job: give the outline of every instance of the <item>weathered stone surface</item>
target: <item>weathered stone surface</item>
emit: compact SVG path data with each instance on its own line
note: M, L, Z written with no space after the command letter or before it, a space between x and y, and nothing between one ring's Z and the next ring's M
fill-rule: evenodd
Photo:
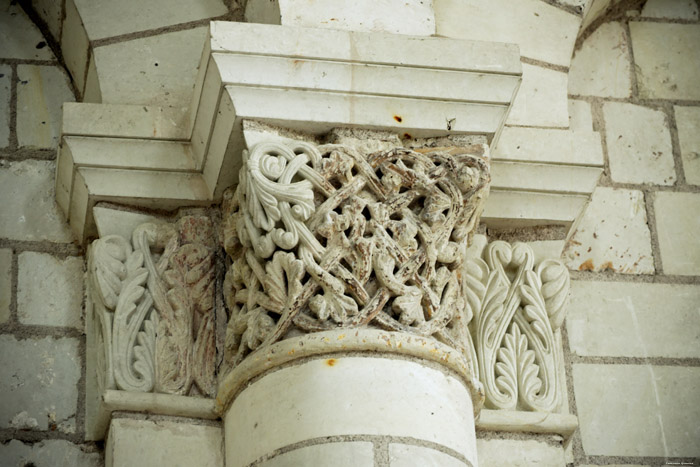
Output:
M697 78L700 71L700 50L697 46L700 41L700 25L692 24L676 24L632 21L630 25L631 36L640 96L644 98L688 99L693 100L700 100L700 87L697 83Z
M103 103L156 105L180 107L189 105L192 95L197 70L207 31L206 26L193 29L173 32L97 47L94 53ZM128 68L123 65L129 63Z
M563 447L532 440L507 440L493 439L489 440L477 439L478 458L480 467L500 467L504 466L521 467L534 467L538 466L557 467L564 467L566 464Z
M18 262L18 285L17 289L18 299L18 318L21 323L31 325L42 325L71 327L82 330L83 272L83 259L79 257L71 257L61 260L48 254L31 252L24 252L19 255Z
M569 99L568 103L569 119L569 126L572 131L585 131L589 132L593 131L591 107L590 103L582 100ZM570 74L568 79L571 79Z
M614 181L626 183L652 183L660 185L673 185L676 179L670 133L665 114L661 111L626 103L608 102L603 105L611 177Z
M191 466L212 467L220 467L224 466L221 428L217 426L198 425L194 423L140 420L124 418L111 420L111 422L105 449L105 467L157 466L187 467Z
M697 311L700 300L700 286L619 282L573 281L566 323L570 348L577 355L592 356L700 358L700 316Z
M30 241L45 240L57 242L71 242L71 235L63 217L59 212L54 197L53 175L55 170L53 162L28 160L19 162L12 162L0 166L0 198L6 201L0 212L0 236L17 240L26 240Z
M676 122L680 144L680 148L684 173L687 183L696 185L700 185L700 133L697 128L700 128L700 107L675 106L674 109Z
M631 67L626 36L623 26L615 21L601 25L584 42L581 48L575 52L569 72L569 93L576 95L582 95L625 98L631 96Z
M249 0L246 4L245 19L251 23L262 23L311 28L327 28L371 32L387 32L395 34L422 35L429 36L435 34L435 19L432 0L348 0L344 1L334 0Z
M10 316L10 309L12 289L11 288L11 272L12 250L8 249L0 249L0 324L7 322Z
M30 0L33 8L42 20L46 22L50 33L57 42L60 38L60 36L62 17L62 7L61 2L57 2L53 0Z
M393 443L389 445L389 459L391 467L435 466L448 467L466 467L465 463L454 457L437 450L426 447L411 445Z
M677 19L694 20L698 20L698 4L692 0L648 0L644 6L641 13L641 17L656 18Z
M0 65L0 149L9 145L10 125L10 111L11 89L12 68L8 65Z
M567 93L567 74L557 71L523 63L523 80L512 107L506 123L513 125L519 125L553 127L569 127Z
M65 19L63 20L61 42L61 48L66 66L70 73L77 88L80 94L85 86L85 74L87 62L89 42L81 19L73 0L65 0Z
M0 444L0 459L2 459L2 465L10 467L20 466L51 467L55 466L86 467L98 467L102 465L100 452L88 451L80 446L64 440L44 440L30 445L14 439L5 444Z
M91 41L149 30L225 15L228 11L222 0L200 0L193 2L186 0L153 0L146 3L138 0L123 0L116 2L101 0L75 0L76 5L88 36Z
M540 1L534 0L523 0L515 2L507 0L492 0L485 2L478 0L435 0L435 14L438 34L450 37L496 42L517 43L523 56L562 66L569 66L573 47L579 27L580 19L574 15Z
M73 338L47 338L17 340L13 335L0 335L0 391L3 395L0 405L0 428L20 428L35 427L40 430L56 430L67 433L73 433L76 427L75 422L78 395L77 386L81 373L81 364L78 352L78 340Z
M70 88L68 78L60 67L52 66L19 65L17 69L18 78L17 91L17 137L19 146L24 146L42 148L57 148L60 131L62 106L63 102L73 102L75 99Z
M277 456L270 460L257 464L261 467L313 466L356 467L371 467L375 466L374 459L373 444L369 442L338 442L334 443L315 445L300 448Z
M667 366L632 365L576 364L573 367L574 387L583 447L586 455L672 457L700 457L700 424L696 423L700 416L700 368Z
M656 192L654 200L654 206L659 243L664 274L700 275L700 244L696 235L700 230L700 194L690 193Z
M27 16L17 2L4 2L0 15L0 43L2 46L0 49L0 58L39 60L50 60L55 58L50 49L47 45L40 31Z
M591 201L574 233L564 249L563 258L570 269L584 271L588 270L595 271L611 270L622 274L654 274L654 269L650 233L648 228L644 197L642 191L598 187L594 192Z

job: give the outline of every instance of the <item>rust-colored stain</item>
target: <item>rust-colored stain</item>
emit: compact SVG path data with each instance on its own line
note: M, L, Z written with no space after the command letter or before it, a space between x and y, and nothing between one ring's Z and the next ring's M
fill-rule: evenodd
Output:
M613 262L608 261L608 262L603 263L600 268L600 271L604 271L607 269L614 271L614 267L612 263Z
M402 122L402 117L397 115L394 115L394 120L400 123Z
M408 134L409 133L404 133L403 136L405 139L412 139L412 135Z
M335 365L337 361L336 360L336 359L331 358L326 360L326 364L331 367Z
M593 259L588 259L579 266L579 271L592 271L594 270L594 266L592 260Z

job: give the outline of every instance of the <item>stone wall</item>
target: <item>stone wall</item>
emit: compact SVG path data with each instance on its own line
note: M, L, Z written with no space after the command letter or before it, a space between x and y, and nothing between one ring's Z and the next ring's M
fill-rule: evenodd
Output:
M625 6L641 2L506 0L493 1L435 0L437 33L454 37L520 43L525 78L506 130L526 135L528 141L539 140L553 131L600 132L606 169L580 222L568 239L562 229L484 232L488 237L527 241L541 253L563 257L572 272L572 293L563 337L570 410L579 416L580 427L566 453L559 436L477 432L480 466L662 465L668 462L696 462L699 452L700 384L700 251L694 236L699 227L700 141L700 112L698 4L694 1L649 0L642 8L614 8L614 16L604 15L611 3ZM103 465L103 444L84 442L84 366L83 293L84 251L75 245L53 198L54 160L59 131L61 103L75 100L187 107L208 19L237 19L243 14L236 6L216 1L200 1L197 8L152 3L143 11L141 2L123 2L118 11L105 11L107 2L36 0L26 7L44 35L20 7L5 1L0 8L0 46L0 189L5 199L0 218L0 465ZM597 149L582 143L578 147L584 155ZM130 20L105 22L118 14ZM497 18L499 27L483 26Z

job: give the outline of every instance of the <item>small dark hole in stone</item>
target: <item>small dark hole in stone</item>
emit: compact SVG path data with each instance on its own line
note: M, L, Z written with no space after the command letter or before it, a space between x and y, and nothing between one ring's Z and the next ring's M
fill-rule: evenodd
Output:
M45 41L41 41L36 45L36 49L40 49L44 48L47 44Z
M402 122L402 117L397 115L394 116L395 121L400 122L398 123Z

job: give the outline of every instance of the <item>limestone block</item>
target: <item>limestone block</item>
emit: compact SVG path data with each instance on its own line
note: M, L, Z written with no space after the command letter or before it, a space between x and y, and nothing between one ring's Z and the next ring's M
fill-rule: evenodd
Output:
M618 273L629 274L654 274L654 267L650 236L644 202L644 196L641 191L598 187L594 192L590 203L564 250L563 257L569 269L598 271L611 270Z
M700 416L700 368L690 367L640 365L574 364L573 369L574 387L583 447L585 454L599 456L700 457L700 425L696 422Z
M697 46L700 41L700 25L692 24L676 24L632 21L629 26L631 34L640 97L645 98L678 99L696 100L700 99L700 87L697 83L697 77L700 70L700 50Z
M0 324L7 322L10 317L10 308L12 292L12 273L11 269L12 261L12 249L0 249Z
M389 445L389 461L391 467L435 466L450 467L466 467L467 464L455 457L440 451L426 447L411 445L393 443Z
M442 444L473 460L475 451L474 441L473 414L469 392L461 381L440 371L413 361L380 358L338 357L329 359L317 359L277 370L252 383L238 396L225 416L228 467L243 466L276 449L298 442L323 436L358 434L405 436ZM291 387L295 390L280 392L281 387Z
M700 107L675 106L674 109L679 141L684 174L687 183L695 185L700 185L700 134L697 129L700 128Z
M519 125L568 128L569 124L567 93L567 74L562 72L523 63L523 81L514 101L511 111L505 124Z
M525 440L477 439L477 446L479 467L499 467L507 465L513 467L534 467L538 466L557 467L566 467L563 447L533 440Z
M652 183L660 185L673 185L676 179L669 127L664 112L632 104L612 102L606 102L603 107L611 178L615 181L626 183Z
M81 364L78 352L78 340L73 338L57 338L46 337L41 339L31 338L19 340L10 335L0 335L0 392L3 396L0 406L0 428L35 428L41 430L56 430L66 433L74 433L76 428L76 418L78 391L77 386L81 376Z
M566 323L571 351L578 355L591 356L700 358L700 316L697 311L700 300L700 287L695 285L655 284L620 282L572 281L571 294Z
M17 137L19 146L24 146L42 148L57 148L60 131L62 106L64 102L73 102L75 99L71 90L68 78L60 67L52 66L19 65L17 69L18 78L17 91Z
M3 148L9 145L10 125L10 110L11 90L12 68L8 65L0 65L0 148Z
M102 102L118 104L137 104L167 106L188 106L191 99L198 65L207 32L206 26L131 40L95 48L94 53ZM131 65L125 67L125 62Z
M573 131L554 129L504 127L503 131L496 147L493 151L494 160L525 161L569 165L581 165L599 167L603 167L603 155L600 134L589 131Z
M85 31L84 26L73 0L65 0L65 18L63 21L61 41L61 48L66 66L72 77L78 92L82 94L85 84L85 76L89 47L89 40Z
M692 0L648 0L644 6L641 13L641 17L656 18L694 20L698 20L698 6L696 2Z
M621 23L611 22L603 24L592 33L583 43L582 47L575 52L569 72L569 93L576 95L582 95L625 98L631 96L631 67L625 30Z
M112 419L105 448L105 467L131 467L138 466L161 467L223 467L224 463L222 444L223 438L220 427L183 422L139 420L124 418Z
M278 455L269 460L256 464L261 467L315 466L352 467L371 467L375 466L374 459L373 444L369 442L336 442L327 444L319 444L300 448Z
M287 26L340 29L344 30L430 36L435 34L435 16L433 10L433 0L320 0L249 0L246 5L245 16L247 22L254 23L279 24Z
M83 272L83 260L79 257L69 257L62 260L48 254L31 252L24 252L19 255L18 262L17 311L19 320L21 324L71 327L82 330Z
M593 131L592 116L590 103L580 100L571 99L568 101L569 121L569 126L572 131L586 131L590 132ZM571 74L569 74L569 78L571 81Z
M64 440L45 440L34 443L24 443L18 440L11 440L5 444L0 444L0 455L3 465L10 467L21 466L49 467L56 466L87 467L102 467L102 462L100 452L92 452L80 446Z
M152 222L163 222L163 220L155 216L142 213L114 209L106 207L97 206L93 208L93 213L99 237L105 237L109 235L118 235L125 238L130 238L134 230L141 224Z
M515 2L508 0L492 0L485 2L478 0L434 0L437 34L449 37L487 41L513 43L519 44L522 56L562 66L569 66L573 48L579 28L580 18L553 6L537 0L524 0Z
M39 30L23 11L19 4L7 2L3 4L2 11L0 11L0 43L2 46L0 49L0 58L15 59L42 60L51 60L55 58Z
M226 14L228 10L221 0L199 0L195 2L187 0L153 0L146 2L138 0L123 0L116 2L105 0L74 0L83 22L90 41L155 29L196 21L219 16ZM118 21L113 20L118 17Z
M55 41L60 42L60 38L62 18L62 3L51 0L31 0L32 7L42 20L46 22L50 33Z
M700 275L700 245L697 240L697 233L700 229L700 218L697 213L700 212L700 194L690 193L656 192L654 200L654 207L663 269L665 274L694 275Z
M29 160L18 162L11 162L0 169L0 199L13 201L5 204L0 212L0 236L17 240L27 240L31 241L46 240L57 242L71 242L71 235L59 210L54 199L53 179L54 167L54 162Z

